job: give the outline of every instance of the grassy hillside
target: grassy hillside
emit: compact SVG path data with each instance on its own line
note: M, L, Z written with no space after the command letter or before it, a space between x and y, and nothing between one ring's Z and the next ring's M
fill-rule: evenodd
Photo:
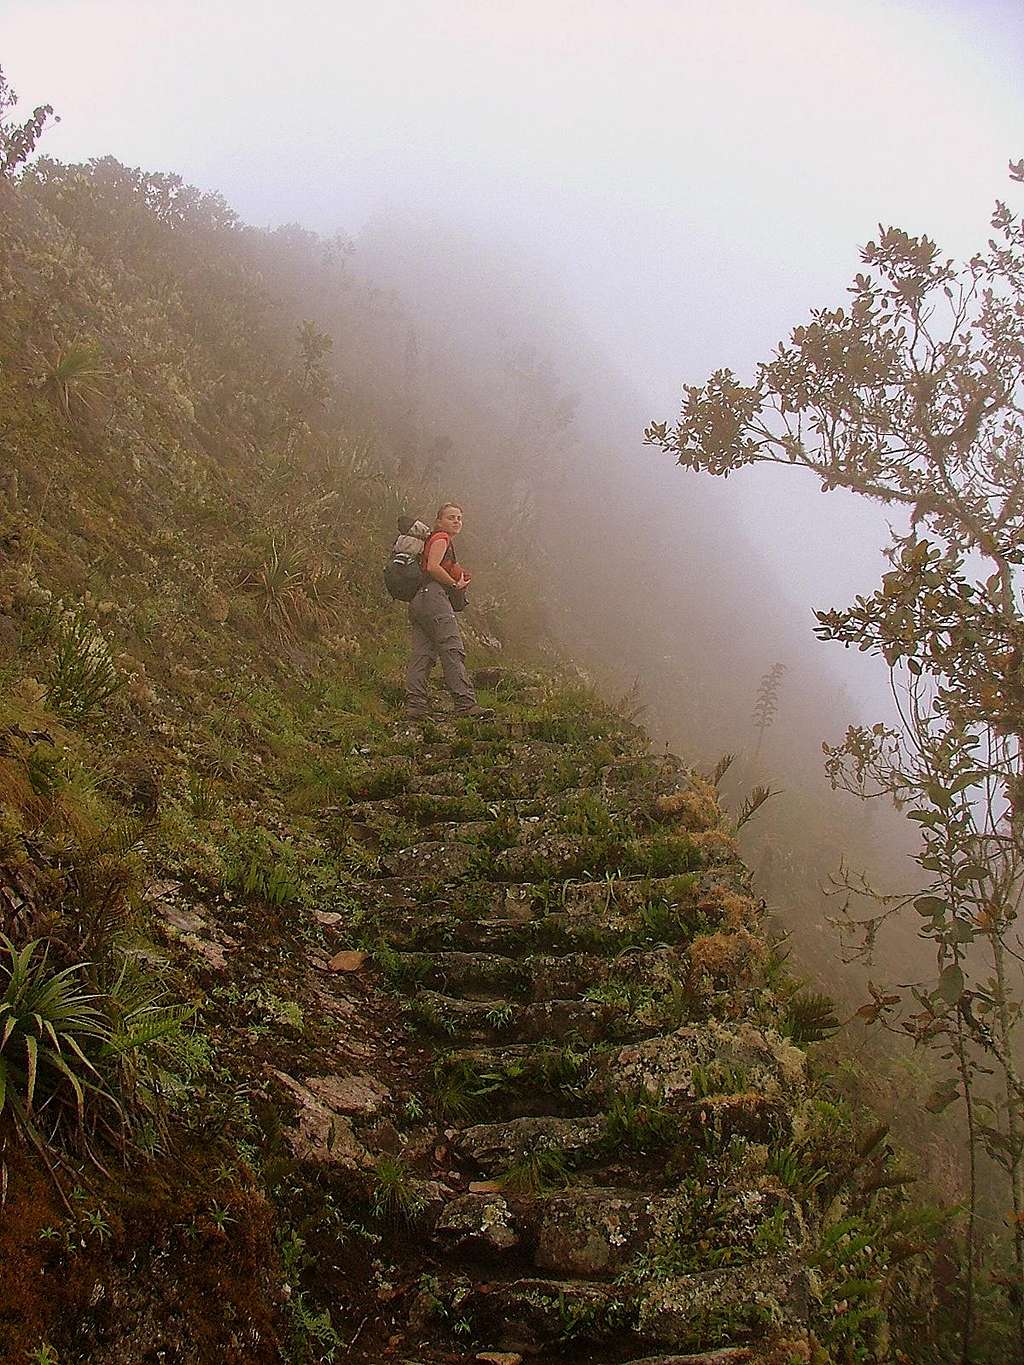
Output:
M948 1359L960 1289L942 1255L945 1222L907 1200L908 1174L879 1125L840 1100L806 1051L832 1028L827 1003L798 991L773 953L714 786L671 756L651 756L644 736L555 657L534 604L541 592L519 564L490 561L468 531L463 555L486 590L463 621L494 724L401 722L404 614L384 599L379 572L398 510L430 510L436 473L407 468L360 391L328 378L329 337L301 315L287 284L299 251L347 286L339 247L242 227L220 200L107 161L80 168L41 162L14 185L0 179L0 491L0 931L2 1163L0 1358L5 1361L457 1361L529 1355L543 1361L844 1362ZM354 300L353 315L390 306L370 293Z

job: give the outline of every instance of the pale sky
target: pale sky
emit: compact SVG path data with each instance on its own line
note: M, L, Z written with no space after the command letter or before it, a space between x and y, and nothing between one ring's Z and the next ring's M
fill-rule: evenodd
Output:
M354 236L381 205L452 221L543 262L559 280L567 300L566 332L583 328L637 390L638 441L644 418L674 416L681 381L696 382L722 364L744 373L816 304L835 305L858 266L857 249L883 221L930 234L954 255L968 255L986 239L992 199L1011 196L1006 161L1024 155L1024 2L1001 0L551 0L330 0L175 0L0 0L0 59L25 108L52 101L63 123L45 137L44 150L65 161L112 153L127 164L178 171L190 182L221 191L248 221L270 225L289 220ZM876 511L827 498L794 477L766 469L728 484L755 541L773 555L801 612L872 586L882 528ZM677 475L665 459L666 496L677 496Z

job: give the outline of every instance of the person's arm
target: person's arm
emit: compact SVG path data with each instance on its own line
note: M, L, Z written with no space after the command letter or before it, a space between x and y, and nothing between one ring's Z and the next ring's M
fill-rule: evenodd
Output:
M429 544L426 562L426 571L427 575L444 586L454 588L462 585L443 568L441 562L450 542L439 536Z

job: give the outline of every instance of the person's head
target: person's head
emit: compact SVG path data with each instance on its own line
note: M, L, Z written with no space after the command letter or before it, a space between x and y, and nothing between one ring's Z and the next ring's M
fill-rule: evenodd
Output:
M435 522L435 530L447 532L451 536L457 535L461 531L463 523L463 512L460 505L452 502L446 502L439 508Z

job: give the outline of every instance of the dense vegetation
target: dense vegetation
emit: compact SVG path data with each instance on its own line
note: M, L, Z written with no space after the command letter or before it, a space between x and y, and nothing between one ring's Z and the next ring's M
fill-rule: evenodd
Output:
M2 1167L0 1350L8 1360L142 1362L157 1345L180 1360L472 1359L484 1348L618 1362L677 1349L765 1363L954 1359L962 1291L952 1219L910 1201L911 1174L882 1126L841 1099L808 1054L836 1025L828 1000L798 987L771 948L744 868L714 782L649 752L643 734L555 657L533 606L520 538L496 535L504 592L467 616L467 632L493 726L398 724L404 619L382 600L378 568L398 511L437 502L444 452L401 441L360 383L359 342L395 304L348 279L345 242L247 229L218 197L107 160L71 167L28 158L46 119L41 110L28 126L4 122L0 255L0 932L0 1135ZM1001 1282L992 1277L976 1359L1004 1359ZM538 382L530 439L563 429L567 401L558 387ZM770 719L770 683L758 714L762 737Z

